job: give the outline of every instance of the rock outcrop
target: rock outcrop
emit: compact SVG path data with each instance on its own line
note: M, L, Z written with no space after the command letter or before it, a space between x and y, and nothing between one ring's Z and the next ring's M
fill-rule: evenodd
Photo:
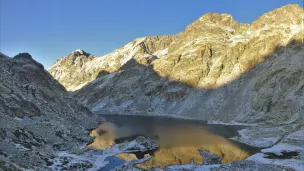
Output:
M199 150L199 152L203 158L204 160L203 165L207 165L218 164L223 164L221 163L222 159L222 158L216 155L211 153L207 150Z
M52 164L51 159L55 156L57 151L69 150L86 143L88 139L86 128L94 127L95 121L95 116L85 107L69 96L68 92L45 70L41 64L33 60L31 56L27 53L23 53L11 58L0 53L0 140L0 162L1 160L0 170L10 170L14 168L22 170L28 169L37 170L47 170Z

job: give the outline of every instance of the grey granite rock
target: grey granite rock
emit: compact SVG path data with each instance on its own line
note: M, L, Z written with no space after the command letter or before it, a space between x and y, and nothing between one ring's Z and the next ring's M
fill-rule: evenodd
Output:
M124 164L113 169L111 170L114 171L143 171L143 169L138 168L134 167L134 165L142 163L151 159L152 157L153 156L149 156L138 160L133 160L125 162Z
M0 65L0 135L0 161L6 165L14 165L16 168L37 170L37 168L47 168L52 163L48 161L59 151L64 150L71 150L84 144L89 138L85 129L90 128L95 126L97 116L93 114L85 107L72 98L68 99L69 95L65 88L61 85L44 69L42 65L32 59L30 55L26 53L22 53L13 58L2 55Z
M199 150L199 152L202 156L204 160L203 164L205 165L218 164L222 164L221 159L222 161L222 158L216 155L211 153L207 150Z

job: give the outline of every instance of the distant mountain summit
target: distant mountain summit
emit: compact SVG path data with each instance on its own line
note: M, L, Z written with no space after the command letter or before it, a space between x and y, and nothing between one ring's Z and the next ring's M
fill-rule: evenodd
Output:
M91 61L96 57L80 49L77 49L68 55L56 61L54 65L49 69L49 72L58 80L62 80L61 83L62 85L62 81L65 80L70 80L64 85L68 86L75 85L81 85L84 83L82 82L87 82L91 80L91 78L82 71L81 71L86 63L90 62ZM71 78L73 78L69 75L74 75L73 81L71 83ZM70 89L66 87L69 91Z
M78 49L74 51L68 55L63 58L56 61L56 63L61 63L65 65L74 65L78 66L83 64L83 63L87 61L87 59L93 58L93 56L92 55L88 53L83 50L79 49Z
M304 113L301 107L303 96L302 89L303 63L299 54L303 54L303 9L298 5L287 5L263 15L251 24L244 24L236 22L231 15L226 14L208 13L199 18L191 24L182 32L176 35L164 36L150 36L136 39L124 46L102 57L94 57L90 58L83 56L81 65L76 65L71 62L65 62L65 58L74 59L72 55L57 61L49 71L55 78L69 90L77 90L72 94L82 103L95 112L102 113L160 115L165 114L197 119L227 122L233 121L251 123L260 122L270 124L279 124L285 122L292 122L300 120Z
M152 65L155 71L164 77L168 77L173 80L180 81L194 87L205 88L215 88L228 83L250 69L254 66L259 63L277 47L286 45L293 41L302 41L303 35L302 33L303 29L302 23L303 9L298 5L287 5L263 15L251 24L242 24L235 21L232 16L227 14L207 13L185 28L186 30L176 35L164 36L150 36L136 39L124 46L102 57L94 57L82 50L77 50L60 60L56 61L49 71L55 78L69 90L75 90L81 88L89 82L97 78L98 74L103 71L110 72L118 71L129 60L134 59L140 63L146 65Z

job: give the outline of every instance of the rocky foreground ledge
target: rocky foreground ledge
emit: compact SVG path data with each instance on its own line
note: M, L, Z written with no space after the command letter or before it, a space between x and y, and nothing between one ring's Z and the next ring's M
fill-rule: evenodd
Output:
M247 160L233 162L228 164L222 164L221 161L222 159L218 156L213 154L206 150L198 150L202 156L204 160L203 165L195 165L193 161L189 164L181 165L174 165L168 166L164 168L154 168L150 171L176 171L195 170L199 171L206 170L218 171L251 170L259 170L268 171L277 170L275 171L282 170L288 171L291 170L303 170L304 166L303 157L303 149L297 148L298 149L290 148L289 152L284 151L284 152L280 151L279 145L271 149L266 149L261 151L264 153L259 153L246 159ZM134 165L144 162L152 158L151 156L138 160L129 161L122 165L112 170L115 171L142 171L143 169L136 168ZM297 156L297 158L292 158L291 154ZM279 161L278 159L289 159L287 160L283 160Z
M105 161L108 157L123 153L144 153L148 154L148 151L154 150L158 150L158 145L149 138L141 137L137 137L136 139L116 144L100 153L100 155L89 155L89 153L70 154L68 153L59 153L57 158L54 159L55 163L57 163L50 167L53 170L99 170L105 167L109 164L109 161ZM280 166L280 164L274 162L270 164L262 161L263 157L258 154L247 159L242 161L237 161L232 163L226 164L222 164L221 161L222 160L218 155L213 154L206 150L199 150L204 160L203 165L196 165L192 162L188 164L182 165L174 165L168 166L164 168L152 168L151 171L173 171L196 170L212 170L216 171L221 170L262 170L266 171L279 170L283 170L287 171L292 170L301 170L300 164L296 169L294 164L293 168L284 166ZM154 155L145 155L142 159L127 161L123 164L111 170L116 171L142 171L145 169L137 168L135 165L142 163L151 159ZM271 154L270 149L262 151L262 152L270 158L276 156ZM280 154L278 150L276 154L278 156L282 155L282 158L286 157L285 154ZM259 158L259 160L254 160L255 158Z
M145 155L146 154L153 154L150 152L156 150L160 147L156 143L149 138L144 137L140 136L130 141L126 141L118 144L115 144L108 148L103 151L97 149L97 153L92 154L84 148L84 150L76 150L72 152L58 152L57 157L52 160L53 165L48 168L55 170L90 170L92 171L99 170L107 166L110 163L106 159L113 156L124 153L141 154ZM141 163L153 157L151 155L141 159L137 161L128 161L124 164L114 169L115 170L127 170L131 167L133 170L133 165Z

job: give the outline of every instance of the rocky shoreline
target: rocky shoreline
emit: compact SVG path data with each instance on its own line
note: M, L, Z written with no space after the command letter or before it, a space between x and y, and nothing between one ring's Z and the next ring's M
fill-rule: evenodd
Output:
M264 148L261 152L249 157L245 160L236 161L228 164L222 164L220 157L211 153L207 150L200 150L198 149L205 162L201 165L197 165L192 162L192 163L181 165L172 165L161 168L153 168L148 170L155 171L192 170L257 170L297 170L301 171L304 165L303 160L303 154L304 150L303 147L291 145L292 141L289 136L289 143L287 140L283 140L284 143L279 143L270 148ZM55 167L51 167L55 170L61 170L67 168L73 168L76 160L79 165L78 169L91 170L99 170L106 166L109 162L105 158L122 153L146 152L152 150L157 150L158 147L151 139L143 137L139 137L132 140L123 142L119 144L116 144L97 155L93 157L88 157L87 153L82 153L75 155L60 153L60 157L64 156L69 158L66 163L63 162ZM136 167L136 165L147 161L154 157L152 155L144 156L140 159L127 161L111 170L116 171L140 171L147 170ZM302 134L303 132L297 132L294 136ZM90 162L94 164L88 164ZM87 162L87 165L83 164Z
M161 168L143 169L135 166L153 158L153 153L150 155L143 155L141 159L128 161L112 169L114 170L125 171L132 170L136 171L141 170L161 171L182 170L188 169L189 170L241 170L245 169L252 170L294 170L301 171L304 167L304 149L302 145L304 141L303 132L304 134L304 128L298 125L293 128L285 128L284 132L284 127L268 127L268 128L256 126L248 126L245 128L239 130L239 136L231 138L236 141L256 147L261 148L261 151L253 155L248 157L244 160L237 161L226 164L221 163L221 158L205 150L198 149L204 160L204 164L200 165L192 163L180 165L172 165ZM157 146L153 140L142 137L135 138L135 140L130 139L114 145L108 148L103 152L96 156L92 163L100 162L104 164L98 165L101 169L109 164L106 160L107 157L113 156L119 153L133 153L139 150L148 154L149 149L157 150ZM78 154L81 155L87 156L87 152L83 153ZM93 169L97 164L91 164ZM89 158L81 157L85 160Z

